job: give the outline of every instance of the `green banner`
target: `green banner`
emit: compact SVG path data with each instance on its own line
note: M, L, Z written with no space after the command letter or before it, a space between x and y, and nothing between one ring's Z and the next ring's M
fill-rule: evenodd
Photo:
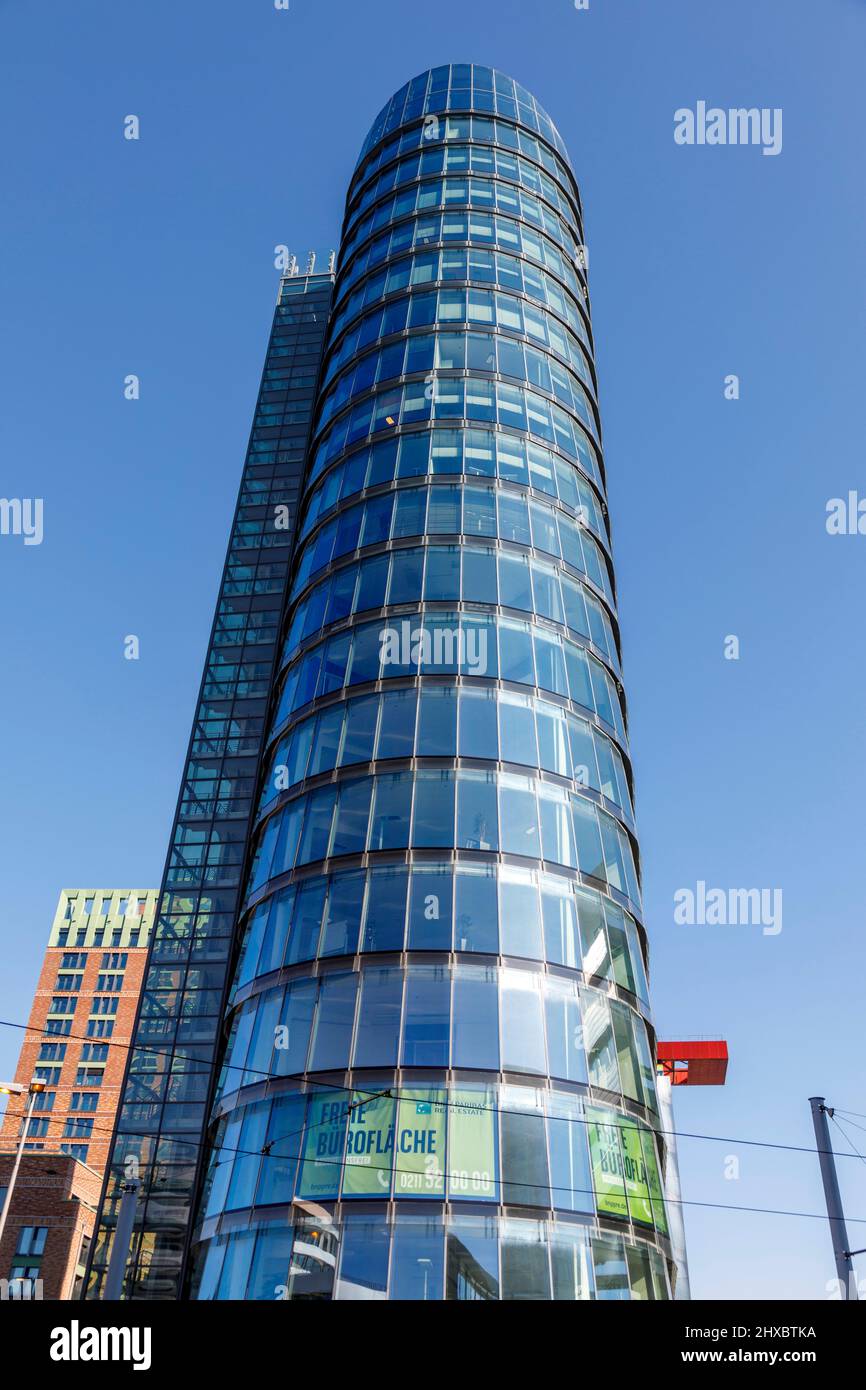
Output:
M620 1120L621 1127L619 1133L623 1157L623 1165L629 1210L632 1220L652 1226L653 1217L647 1171L642 1142L641 1129L637 1126L637 1121L624 1115Z
M494 1094L487 1090L454 1090L449 1092L449 1146L448 1151L449 1197L479 1200L496 1200L496 1119Z
M417 1089L404 1092L397 1106L397 1121L394 1146L395 1196L444 1196L445 1148L447 1108L442 1102L442 1092L436 1089Z
M613 1112L587 1108L588 1130L597 1211L602 1214L628 1218L628 1208L624 1189L623 1168L617 1126L606 1122L607 1118L619 1121L620 1117Z
M662 1182L658 1164L654 1136L650 1130L644 1129L642 1135L649 1190L652 1201L652 1208L657 1229L664 1235L668 1235L668 1224L666 1214Z
M343 1192L343 1196L390 1196L395 1136L394 1123L395 1101L390 1097L377 1097L368 1101L363 1094L354 1092L353 1103L357 1106L350 1114Z
M348 1112L348 1096L346 1092L331 1091L326 1093L316 1093L311 1096L308 1105L302 1164L298 1195L310 1199L323 1199L336 1198L338 1194L344 1157L344 1149Z

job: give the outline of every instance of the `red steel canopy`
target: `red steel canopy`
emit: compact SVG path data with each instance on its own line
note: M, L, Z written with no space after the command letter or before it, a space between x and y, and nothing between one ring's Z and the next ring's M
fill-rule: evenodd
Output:
M708 1040L690 1040L669 1042L659 1041L657 1045L657 1057L661 1073L668 1076L672 1084L705 1085L724 1085L728 1061L728 1046L723 1039Z

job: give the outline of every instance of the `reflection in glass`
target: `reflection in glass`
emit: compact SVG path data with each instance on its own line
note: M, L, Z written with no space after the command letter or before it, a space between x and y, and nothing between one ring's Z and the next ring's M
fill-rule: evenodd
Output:
M444 1227L441 1220L403 1216L395 1225L392 1245L390 1299L420 1301L441 1300L443 1296L445 1250Z
M457 1218L449 1223L447 1239L447 1270L446 1299L450 1301L480 1301L499 1300L499 1265L496 1221L486 1218Z
M341 1237L341 1258L339 1262L339 1276L336 1282L335 1299L346 1301L385 1297L385 1292L388 1287L388 1227L381 1216L364 1216L350 1211L343 1221Z

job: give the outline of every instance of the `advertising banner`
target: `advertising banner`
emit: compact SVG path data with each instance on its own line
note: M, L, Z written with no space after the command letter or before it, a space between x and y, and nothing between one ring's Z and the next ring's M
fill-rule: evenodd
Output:
M395 1138L394 1179L394 1195L399 1196L444 1196L447 1107L442 1102L443 1093L436 1088L406 1090L397 1104L397 1122Z
M642 1134L636 1120L623 1115L619 1120L619 1136L622 1150L624 1175L630 1215L633 1221L653 1226L653 1214L648 1183L647 1170L642 1143Z
M342 1173L348 1112L348 1096L345 1091L331 1091L313 1094L309 1099L298 1195L308 1199L332 1199L337 1197Z
M619 1117L612 1112L587 1107L587 1113L590 1150L597 1211L601 1214L628 1218L628 1208L624 1187L623 1170L617 1125L605 1122L612 1119L618 1121Z
M448 1157L449 1193L450 1197L478 1200L496 1200L496 1120L494 1092L490 1090L463 1090L449 1091L449 1140Z
M394 1124L395 1102L390 1096L367 1100L363 1094L355 1092L352 1099L355 1107L350 1115L343 1187L343 1197L360 1196L373 1196L388 1197L390 1193L394 1151L395 1129Z
M660 1174L654 1137L650 1130L646 1129L642 1133L643 1148L645 1157L649 1189L652 1201L652 1208L657 1229L664 1235L668 1235L668 1225L665 1208L662 1183Z

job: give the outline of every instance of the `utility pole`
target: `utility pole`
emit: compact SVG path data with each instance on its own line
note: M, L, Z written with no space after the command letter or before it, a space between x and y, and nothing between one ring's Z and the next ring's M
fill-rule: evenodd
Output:
M122 1294L127 1262L137 1207L139 1184L137 1179L127 1179L122 1185L122 1196L117 1221L114 1240L102 1298L106 1301L119 1301Z
M8 1216L11 1209L14 1191L24 1149L37 1096L45 1090L45 1083L34 1079L28 1088L18 1083L3 1083L0 1089L3 1093L18 1096L29 1090L29 1101L20 1136L16 1156L0 1218L0 1242L2 1240Z
M833 1247L838 1280L843 1291L841 1298L858 1302L858 1292L855 1272L853 1266L827 1120L834 1112L832 1108L826 1107L823 1097L810 1097L810 1102Z

